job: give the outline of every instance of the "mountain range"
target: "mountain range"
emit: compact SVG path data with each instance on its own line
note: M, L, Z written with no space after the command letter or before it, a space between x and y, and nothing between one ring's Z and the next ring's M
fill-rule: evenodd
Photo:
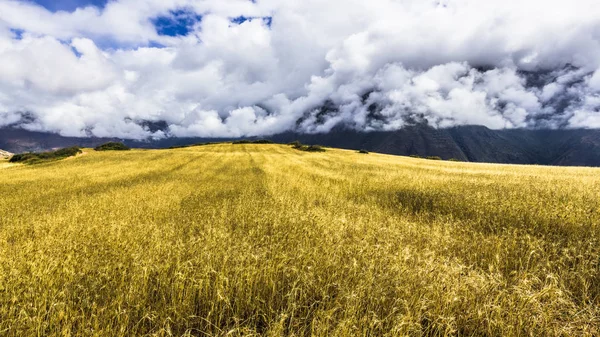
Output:
M394 131L363 132L342 128L336 128L327 133L317 134L308 134L289 132L261 138L272 140L279 143L286 143L298 140L306 144L315 144L346 149L363 149L374 152L397 155L439 156L444 159L456 159L464 161L477 162L571 166L589 166L600 167L600 130L575 129L553 130L532 130L526 129L492 130L482 126L463 126L444 129L437 129L424 125L413 125ZM17 128L1 128L0 133L0 149L15 153L46 150L77 145L85 147L93 147L109 141L122 141L131 147L146 148L165 148L205 142L229 141L235 139L193 138L168 138L157 140L140 141L111 138L83 138L65 137L55 134L29 131Z

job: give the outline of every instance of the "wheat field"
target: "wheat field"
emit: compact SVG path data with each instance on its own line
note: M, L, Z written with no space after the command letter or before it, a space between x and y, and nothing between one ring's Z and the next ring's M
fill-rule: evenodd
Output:
M222 144L170 150L136 150L124 152L96 152L88 149L86 155L41 165L0 165L0 335L7 336L600 336L600 169L496 165L444 162L331 149L319 154L298 151L284 145Z

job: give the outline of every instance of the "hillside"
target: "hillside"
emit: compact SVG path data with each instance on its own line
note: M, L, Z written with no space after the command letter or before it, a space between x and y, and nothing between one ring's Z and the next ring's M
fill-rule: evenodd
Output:
M0 128L0 148L13 153L38 152L53 150L59 148L63 148L75 146L88 147L92 148L104 143L115 140L111 138L93 138L71 137L64 137L56 134L39 132L35 132L17 128Z
M291 132L265 137L281 143L288 143L298 139L307 144L319 144L332 147L358 150L363 149L380 153L399 155L439 156L446 159L452 158L474 162L551 165L564 166L587 166L600 167L600 130L527 130L523 129L509 130L493 130L480 126L465 126L446 129L436 129L422 125L406 127L400 130L385 132L360 132L338 128L323 134L303 134ZM75 146L92 147L118 139L94 138L81 138L63 137L53 134L33 132L17 129L0 129L0 148L6 149L14 153L49 150L54 148ZM190 138L168 138L159 140L139 141L126 140L127 145L140 148L161 148L206 142L214 142L232 139Z
M0 330L4 336L51 335L233 335L297 336L422 335L509 336L598 335L600 311L600 195L599 169L495 165L434 161L330 149L322 153L307 153L280 145L239 145L223 144L171 150L136 150L121 152L89 152L84 156L45 164L0 168L0 287Z
M305 143L318 144L349 149L364 149L381 153L399 155L439 156L445 159L453 158L472 162L518 164L530 164L564 166L585 166L600 167L600 130L491 130L482 126L464 126L445 129L436 129L422 125L407 127L396 131L367 133L345 130L334 130L330 133L309 135L292 133L278 135L271 137L276 141L285 143L297 139Z
M13 154L7 151L1 150L0 148L0 159L7 158L11 157Z

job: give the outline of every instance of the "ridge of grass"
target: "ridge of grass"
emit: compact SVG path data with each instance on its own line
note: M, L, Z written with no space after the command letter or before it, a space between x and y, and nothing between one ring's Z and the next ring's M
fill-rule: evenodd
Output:
M240 140L234 141L231 143L235 145L244 144L275 144L274 142L270 140L261 139L259 140Z

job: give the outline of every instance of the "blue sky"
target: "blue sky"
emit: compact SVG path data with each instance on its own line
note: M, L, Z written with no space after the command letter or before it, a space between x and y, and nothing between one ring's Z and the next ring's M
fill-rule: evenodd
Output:
M109 0L33 0L33 2L38 4L44 7L53 12L58 11L73 11L78 8L87 6L92 5L102 8Z
M202 21L202 16L195 13L187 12L183 10L177 10L175 11L171 11L169 16L162 16L152 19L152 23L154 24L159 35L176 36L184 36L188 34L196 23Z

